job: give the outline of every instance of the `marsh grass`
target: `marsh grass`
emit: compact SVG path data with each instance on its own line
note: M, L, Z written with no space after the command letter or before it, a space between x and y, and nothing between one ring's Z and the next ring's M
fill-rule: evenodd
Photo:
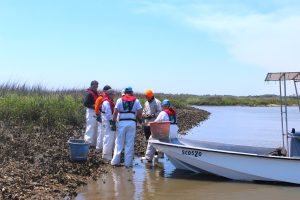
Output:
M45 128L55 129L67 126L83 127L85 124L85 109L83 105L83 99L85 94L84 89L71 89L49 90L40 85L33 86L29 86L25 84L13 83L8 83L0 85L0 123L11 126L39 126ZM280 99L275 95L267 96L245 97L208 95L202 96L183 94L167 94L159 93L154 96L161 100L168 98L174 108L186 108L191 105L220 105L224 106L231 105L256 106L264 106L272 104L280 104ZM298 103L296 98L290 98L287 100L289 105L293 105ZM138 92L137 95L143 105L145 101L144 95ZM116 99L120 97L119 92L117 92Z
M271 95L273 96L259 96L251 97L253 96L246 97L226 96L202 96L197 98L191 97L193 98L187 97L186 100L186 104L193 105L205 105L226 106L234 105L245 106L263 106L276 105L280 105L281 101L279 97L275 96ZM299 102L298 101L295 97L291 97L287 98L287 104L290 105L295 105Z
M52 129L53 128L58 128L61 126L82 126L84 121L84 108L82 104L83 98L83 91L77 90L58 90L54 91L48 90L41 86L30 87L25 84L7 84L3 85L0 85L0 121L9 126L39 126Z

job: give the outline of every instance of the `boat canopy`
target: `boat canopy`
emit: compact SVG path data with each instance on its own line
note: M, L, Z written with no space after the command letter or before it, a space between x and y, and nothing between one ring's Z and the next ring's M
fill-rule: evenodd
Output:
M293 81L294 83L296 95L296 99L298 99L298 104L299 110L300 112L300 101L298 93L297 85L300 81L300 72L279 72L275 73L268 73L265 79L265 81L277 81L279 82L279 86L281 107L280 112L281 110L281 120L282 134L283 148L287 147L288 155L289 156L291 156L291 150L289 142L290 137L293 141L293 138L299 139L299 136L295 136L293 132L296 132L294 131L289 131L288 126L288 122L287 109L288 103L287 98L288 98L287 94L286 83L288 81ZM293 150L292 153L293 155Z
M265 81L275 81L292 80L297 82L300 81L300 72L280 72L276 73L268 73L265 79Z

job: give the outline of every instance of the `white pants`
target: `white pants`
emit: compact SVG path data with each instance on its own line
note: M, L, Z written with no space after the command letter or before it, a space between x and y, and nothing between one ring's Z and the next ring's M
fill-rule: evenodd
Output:
M86 111L86 131L84 137L85 141L91 143L91 146L96 146L97 132L97 121L95 117L95 113L94 109L87 108Z
M110 127L110 122L107 120L103 120L102 124L103 128L103 145L102 158L108 160L112 160L113 151L114 147L115 139L116 132L111 130Z
M147 160L152 160L155 154L156 150L151 143L148 142L146 151L145 156ZM177 137L178 129L179 129L177 125L175 124L171 125L170 124L170 128L169 137L170 139L175 138ZM151 135L149 139L152 139L152 135Z
M103 123L97 122L98 127L97 136L97 140L96 149L99 150L103 148L103 133L104 135L103 131L104 133L103 129L102 124Z
M170 127L169 137L170 139L177 138L178 131L179 129L177 125L178 124L171 124Z
M117 131L115 143L114 153L113 158L111 162L112 165L116 165L120 164L121 154L124 147L125 157L125 166L130 167L131 167L133 163L134 151L134 144L136 132L136 123L137 122L128 120L126 121L119 121L117 125Z
M148 142L146 151L145 156L147 160L152 160L155 154L156 150L151 143ZM152 138L152 134L149 138L151 140Z

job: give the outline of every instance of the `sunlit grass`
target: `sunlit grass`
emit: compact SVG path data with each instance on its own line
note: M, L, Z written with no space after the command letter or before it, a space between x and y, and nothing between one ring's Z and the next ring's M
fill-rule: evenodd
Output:
M82 104L83 100L83 91L71 90L50 91L40 86L28 87L25 85L12 84L12 85L5 84L7 85L0 85L0 121L10 126L27 126L38 125L47 128L57 128L60 126L82 126L84 121L85 112Z
M83 99L85 94L84 89L71 89L49 90L40 85L34 86L27 86L26 84L12 83L9 83L0 85L0 122L10 126L40 126L46 128L59 128L65 126L72 126L83 127L85 124L85 109L83 105ZM232 105L255 106L264 106L272 104L280 104L280 99L276 96L239 97L231 96L212 96L208 95L204 96L200 96L184 94L165 94L159 93L154 96L160 100L167 99L171 100L171 105L176 108L186 108L191 105L218 105L223 106ZM137 96L143 105L146 100L143 94L137 92ZM298 103L297 99L293 98L287 100L289 105L294 105ZM118 90L116 97L116 99L120 97L120 93Z

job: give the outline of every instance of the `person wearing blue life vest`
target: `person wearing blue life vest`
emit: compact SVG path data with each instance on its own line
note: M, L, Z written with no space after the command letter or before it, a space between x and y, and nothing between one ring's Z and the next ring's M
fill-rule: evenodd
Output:
M114 127L116 122L116 136L114 152L111 162L112 166L116 166L120 165L121 155L123 148L125 157L124 164L127 167L132 167L133 163L134 153L134 145L136 133L136 125L137 121L141 123L142 119L142 107L139 100L133 95L132 87L125 88L125 95L118 99L116 102L112 120L112 127Z

